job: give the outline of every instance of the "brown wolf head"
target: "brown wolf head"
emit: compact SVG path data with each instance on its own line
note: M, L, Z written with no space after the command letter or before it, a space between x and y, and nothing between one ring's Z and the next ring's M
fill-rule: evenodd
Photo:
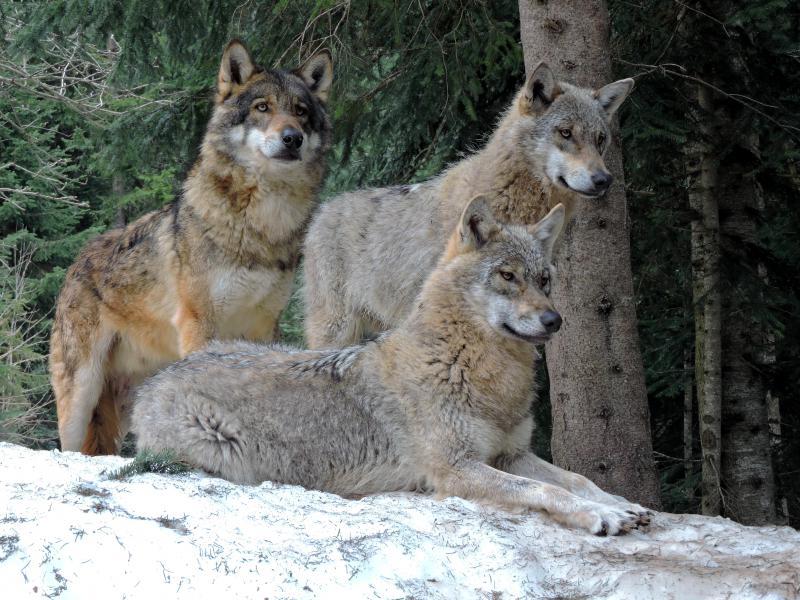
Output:
M608 146L610 134L609 124L614 114L633 88L633 79L622 79L596 90L582 88L556 80L552 70L544 63L540 63L534 70L519 95L515 107L520 117L518 141L527 160L538 176L544 177L555 186L568 189L586 197L597 197L606 192L613 179L603 160L603 155Z
M551 280L555 273L552 263L552 249L564 223L565 209L560 203L541 221L531 226L500 224L494 217L485 198L477 195L464 210L458 227L450 241L437 270L456 286L474 320L502 336L532 343L543 343L561 327L561 319L549 299Z
M238 39L229 43L224 52L219 72L215 104L205 142L240 165L261 171L266 170L278 175L301 171L310 165L316 168L330 145L332 129L325 104L332 79L332 62L330 53L325 49L311 57L301 66L292 70L266 69L255 64L247 48Z

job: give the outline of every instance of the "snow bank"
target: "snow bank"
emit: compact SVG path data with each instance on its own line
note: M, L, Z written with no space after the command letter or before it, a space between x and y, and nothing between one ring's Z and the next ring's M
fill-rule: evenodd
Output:
M44 596L64 598L513 598L797 598L800 593L800 533L785 527L746 528L724 519L657 513L649 530L621 537L602 538L557 526L540 514L511 515L454 498L441 502L417 494L388 494L355 501L296 487L266 483L257 487L242 487L196 473L173 476L147 474L120 481L106 479L107 472L129 462L119 457L90 458L70 453L35 451L0 443L0 596L14 600Z

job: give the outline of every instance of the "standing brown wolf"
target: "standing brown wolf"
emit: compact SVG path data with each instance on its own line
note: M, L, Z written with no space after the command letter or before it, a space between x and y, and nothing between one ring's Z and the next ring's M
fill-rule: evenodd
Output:
M127 400L131 387L160 367L203 347L211 338L272 340L280 313L288 301L303 235L325 170L325 156L331 142L331 124L324 106L332 79L332 62L328 51L319 52L294 71L268 70L256 65L242 43L233 40L225 50L220 68L214 107L198 159L185 182L180 198L161 210L146 215L126 227L109 231L90 242L69 270L58 301L51 341L50 369L56 398L61 449L96 454L117 453L127 428Z
M478 192L489 197L494 213L505 222L533 224L559 202L565 204L568 220L579 197L595 197L604 193L613 181L601 158L608 144L610 119L632 89L633 79L620 80L593 91L557 81L547 65L539 64L517 96L484 149L458 163L438 177L421 184L359 191L340 196L324 204L314 217L305 244L306 337L311 348L342 347L359 341L365 335L394 327L409 313L423 282L443 252L447 238L469 200Z
M372 342L342 350L296 351L244 343L216 343L161 371L139 388L131 423L139 448L157 450L171 449L188 462L234 482L255 483L269 479L351 496L406 489L431 489L440 496L454 495L513 508L544 510L560 522L599 534L618 534L649 521L646 509L604 492L582 476L561 470L529 452L532 423L530 405L534 389L534 344L543 342L559 329L561 320L549 300L552 246L565 220L561 204L534 228L496 223L484 198L478 198L468 205L440 260L403 324Z

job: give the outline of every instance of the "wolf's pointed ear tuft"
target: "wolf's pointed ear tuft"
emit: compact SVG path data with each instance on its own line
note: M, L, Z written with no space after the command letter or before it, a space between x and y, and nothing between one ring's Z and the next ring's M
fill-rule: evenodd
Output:
M540 62L534 69L527 81L525 85L521 100L521 109L524 114L540 114L544 112L561 92L554 74L548 65L544 62Z
M563 204L558 204L541 220L528 228L532 236L542 244L545 255L549 261L552 256L553 249L564 227L565 217L566 212Z
M217 102L221 102L231 94L235 86L241 85L249 80L256 69L251 56L245 45L240 41L234 38L227 46L223 54L218 77Z
M595 97L606 114L607 121L611 119L616 111L633 89L634 85L634 80L630 78L626 78L609 84L593 92Z
M479 195L474 197L463 211L458 230L458 235L463 251L479 249L495 236L501 229L492 212L486 196Z
M327 101L329 91L333 77L333 69L331 53L328 49L323 49L306 60L303 65L296 69L295 73L304 80L309 89L323 102Z

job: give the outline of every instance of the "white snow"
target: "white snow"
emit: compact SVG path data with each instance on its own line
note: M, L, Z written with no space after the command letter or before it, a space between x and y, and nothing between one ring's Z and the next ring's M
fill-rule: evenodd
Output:
M513 515L458 499L442 501L415 494L387 494L352 500L291 486L266 483L256 487L239 486L198 473L183 475L139 475L123 481L108 480L106 474L129 461L118 457L91 458L71 453L36 451L0 443L0 598L15 599L46 597L71 598L504 598L736 598L792 599L800 597L800 533L787 527L744 527L725 519L658 513L650 529L621 537L603 538L560 527L541 514Z

